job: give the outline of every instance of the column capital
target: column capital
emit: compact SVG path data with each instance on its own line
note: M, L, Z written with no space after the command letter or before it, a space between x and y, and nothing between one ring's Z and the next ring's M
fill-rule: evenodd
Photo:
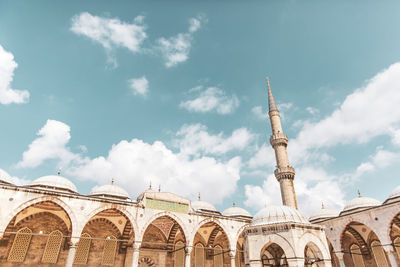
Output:
M139 243L135 243L135 241L132 245L133 251L135 252L139 252L141 245Z
M185 252L186 254L190 254L192 250L192 247L188 246L185 247Z
M229 256L232 258L233 256L233 259L236 255L236 250L230 250L229 252Z

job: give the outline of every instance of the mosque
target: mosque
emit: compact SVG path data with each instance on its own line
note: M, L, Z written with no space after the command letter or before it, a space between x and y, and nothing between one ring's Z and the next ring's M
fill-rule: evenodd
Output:
M125 190L114 183L97 187L88 195L81 195L73 183L59 174L41 177L26 185L18 186L11 183L9 176L0 173L0 260L0 266L107 266L152 267L251 267L279 266L300 267L306 266L323 267L370 267L396 267L400 266L400 187L396 188L384 203L361 195L348 203L340 213L323 207L308 219L299 212L294 186L295 170L289 163L287 151L288 138L283 132L278 111L268 82L269 115L272 128L270 142L275 152L277 167L274 174L281 187L282 206L267 206L253 216L244 209L234 205L221 213L212 204L200 199L194 202L172 193L148 188L134 200Z

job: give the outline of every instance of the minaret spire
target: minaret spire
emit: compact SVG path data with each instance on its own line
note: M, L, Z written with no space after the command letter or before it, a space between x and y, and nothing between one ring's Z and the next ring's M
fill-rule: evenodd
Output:
M269 78L267 76L266 81L267 79L268 91L268 98L269 108L269 112L274 111L278 111L278 109L275 102L270 86Z
M283 132L280 119L280 115L278 110L274 99L272 93L270 86L269 79L267 78L268 93L269 109L269 116L272 130L272 134L270 140L271 145L275 151L276 162L277 166L274 172L276 178L280 184L281 194L283 205L289 206L298 209L297 201L293 181L295 176L295 172L294 168L290 166L287 151L288 138Z

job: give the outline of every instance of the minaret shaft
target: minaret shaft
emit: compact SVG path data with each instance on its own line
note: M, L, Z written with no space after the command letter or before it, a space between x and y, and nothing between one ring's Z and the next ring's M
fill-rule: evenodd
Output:
M270 142L275 152L276 164L277 164L276 168L274 172L276 178L280 184L281 194L283 205L289 206L298 209L297 201L293 182L295 176L295 172L294 168L290 166L287 150L288 138L283 132L281 123L280 119L280 115L278 110L270 88L269 80L267 78L268 89L269 111L269 116L272 130L272 134L270 138Z

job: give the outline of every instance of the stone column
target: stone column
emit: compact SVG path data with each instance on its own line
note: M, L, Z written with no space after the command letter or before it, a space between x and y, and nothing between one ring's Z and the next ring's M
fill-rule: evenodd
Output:
M340 267L345 267L344 259L343 254L342 252L338 252L337 254L336 252L336 255L338 259Z
M235 255L236 255L235 251L230 251L229 253L231 265L229 266L234 267L235 267Z
M388 248L390 247L385 247L384 250L387 255L387 257L389 260L392 267L399 267L399 265L397 263L395 255L396 252L394 251L392 247Z
M68 254L65 267L72 267L73 265L75 255L77 246L79 244L76 242L73 243L72 242L69 248Z
M191 263L191 255L192 247L186 247L185 250L185 267L190 267Z
M137 244L133 244L133 250L132 263L132 267L137 267L138 265L139 258L140 246Z

